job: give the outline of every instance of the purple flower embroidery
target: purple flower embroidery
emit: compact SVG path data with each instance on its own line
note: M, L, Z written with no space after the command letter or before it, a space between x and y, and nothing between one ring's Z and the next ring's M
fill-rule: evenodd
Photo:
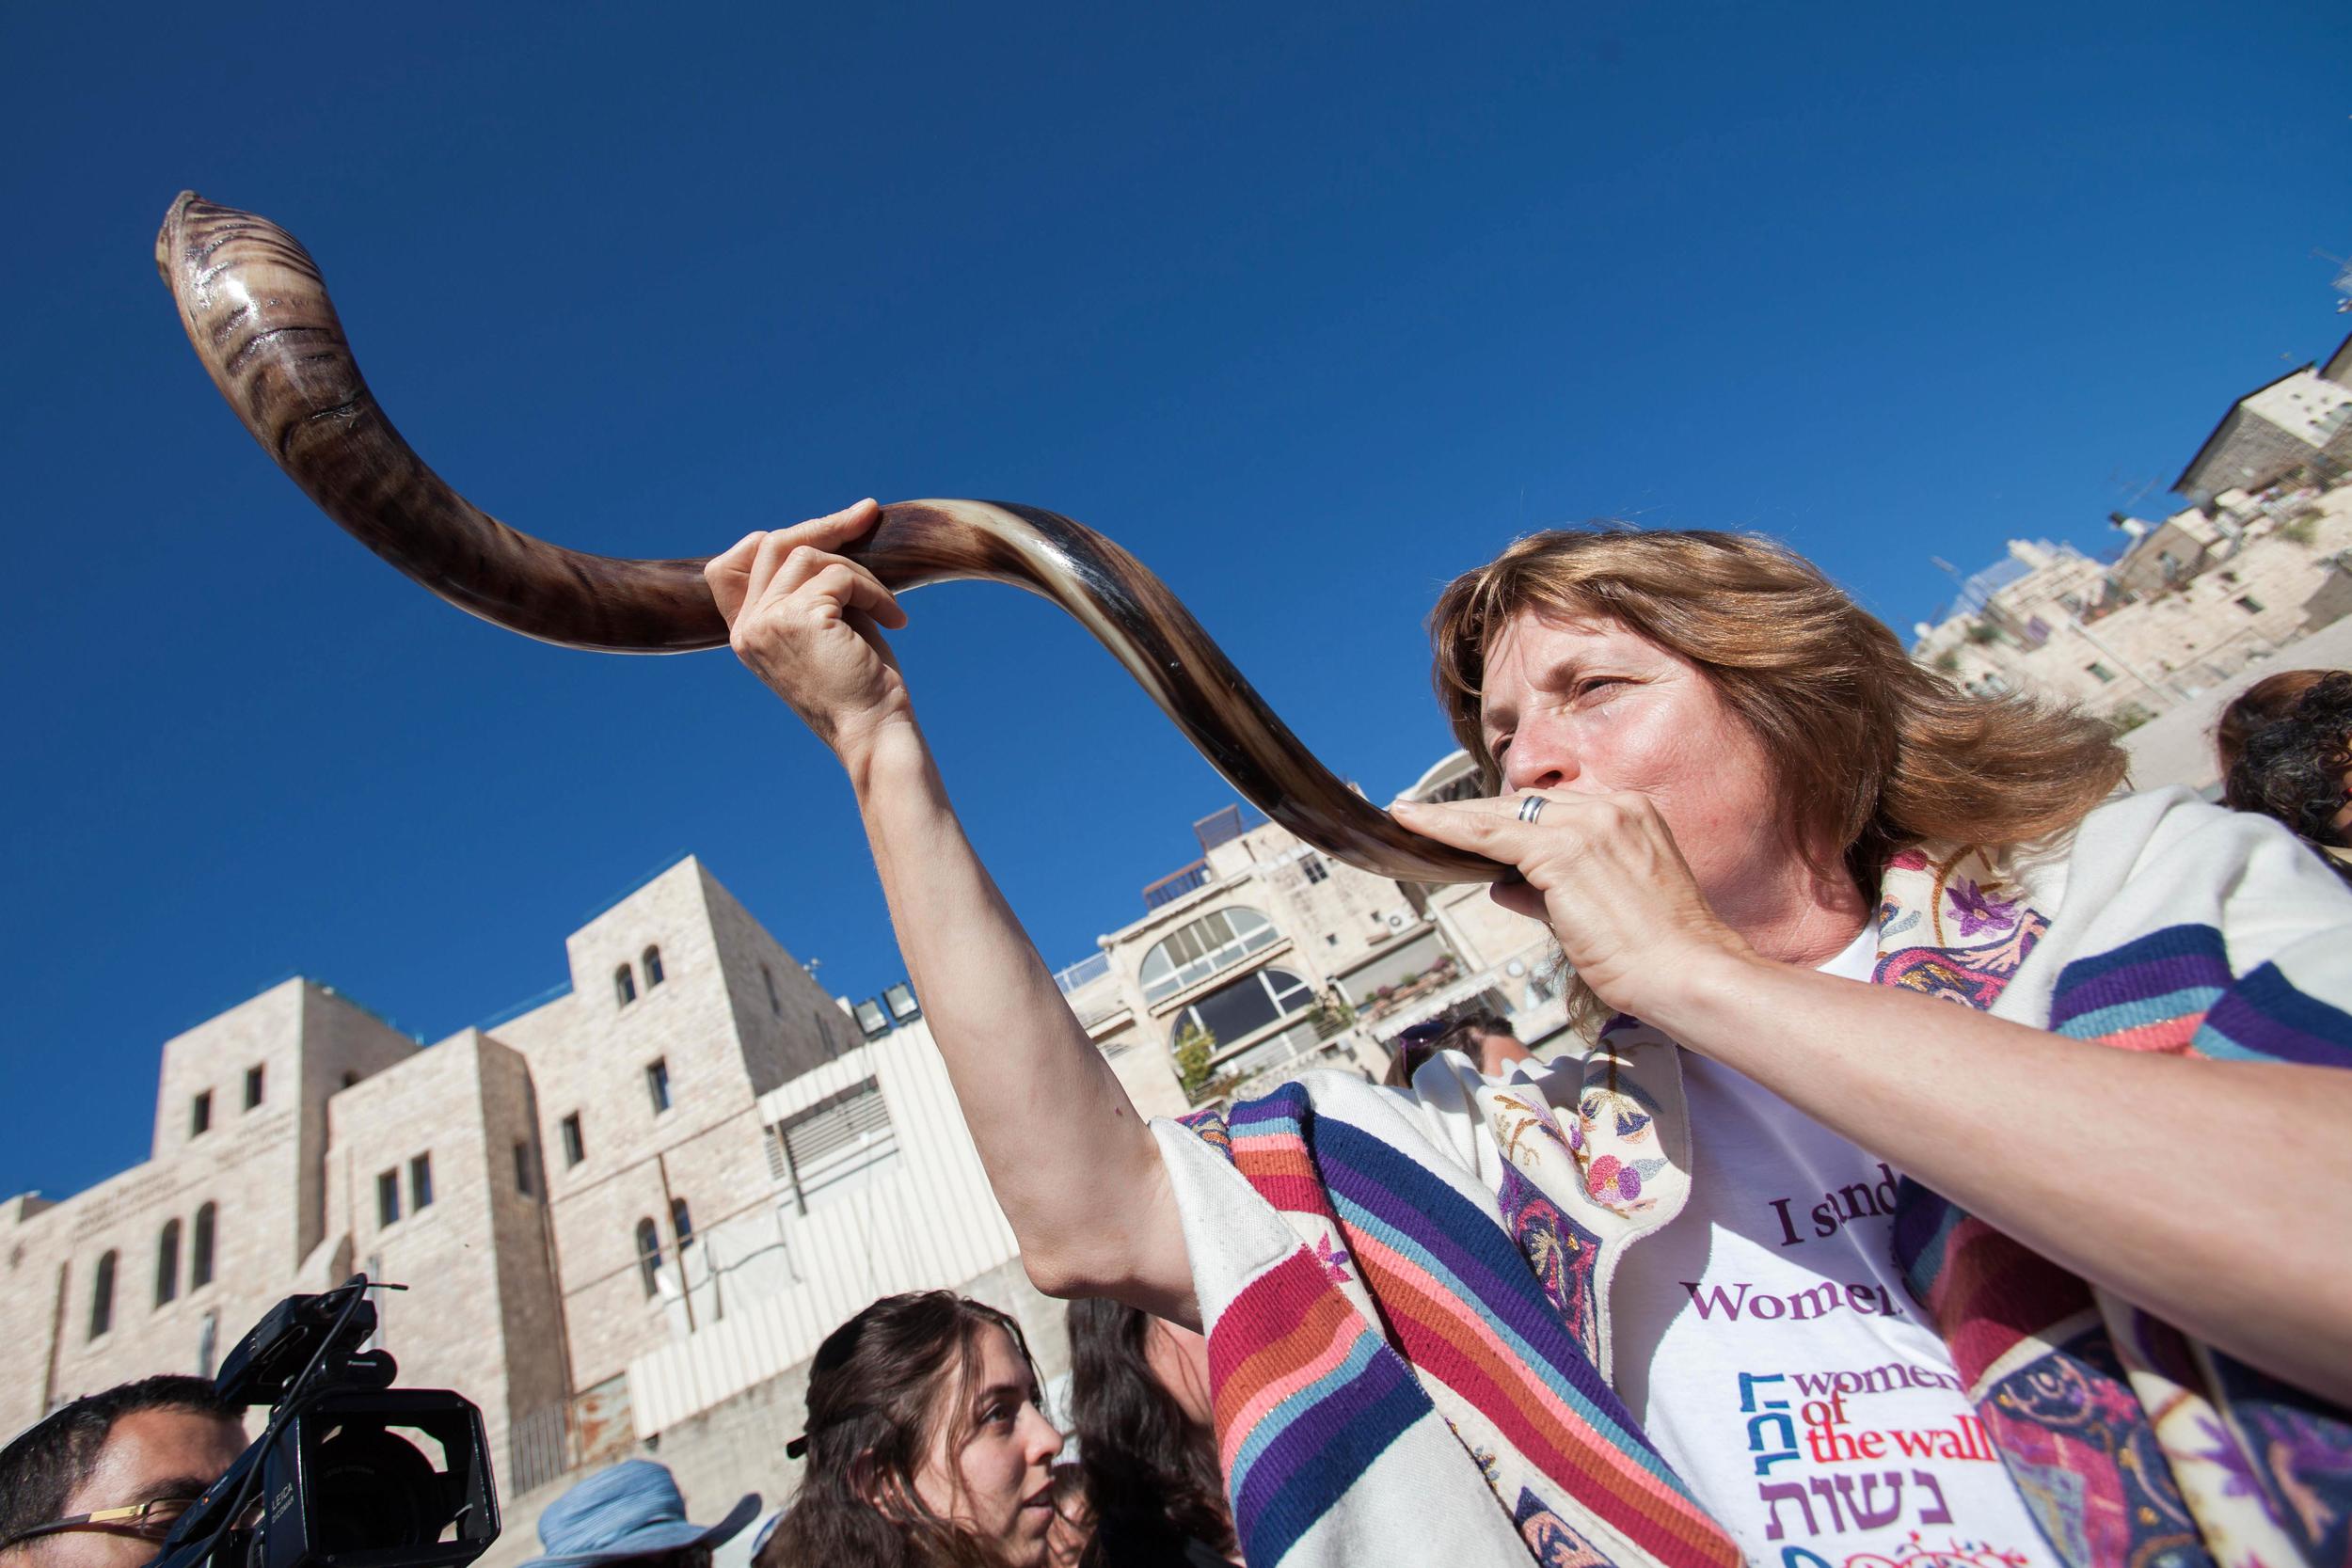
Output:
M2193 1455L2215 1465L2226 1473L2220 1492L2223 1497L2252 1497L2263 1499L2263 1493L2250 1463L2233 1436L2212 1416L2199 1416L2200 1434L2211 1441L2211 1447Z
M2008 930L2015 925L2015 901L1998 899L1984 892L1977 882L1963 879L1951 885L1947 894L1959 918L1959 935L1964 939L1984 930Z
M1351 1278L1344 1266L1351 1260L1348 1251L1334 1246L1331 1237L1327 1233L1320 1237L1315 1256L1327 1277L1337 1283L1347 1283Z

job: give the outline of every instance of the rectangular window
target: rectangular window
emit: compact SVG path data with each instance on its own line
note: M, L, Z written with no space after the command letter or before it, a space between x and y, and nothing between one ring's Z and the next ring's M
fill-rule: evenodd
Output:
M657 1116L671 1109L672 1101L665 1057L647 1065L644 1070L647 1088L653 1111Z
M378 1205L379 1227L389 1227L401 1217L399 1175L396 1168L379 1173L376 1187Z
M798 1205L804 1213L815 1197L827 1190L851 1183L895 1160L897 1149L895 1131L877 1082L871 1078L820 1101L777 1127Z
M264 1080L264 1066L257 1065L247 1069L245 1081L245 1110L249 1111L260 1106L263 1101Z
M2102 663L2094 661L2085 667L2087 672L2103 684L2112 682L2115 678L2114 673Z
M576 1166L585 1159L585 1152L580 1116L576 1112L562 1118L561 1131L567 1167Z
M533 1176L531 1145L526 1141L516 1141L513 1146L516 1188L518 1194L527 1196L534 1196L535 1186Z
M197 1094L193 1099L191 1106L190 1130L191 1138L204 1134L209 1129L211 1122L211 1094L208 1090Z
M2265 607L2251 594L2238 596L2234 602L2249 614L2258 614L2263 612Z
M433 1203L433 1191L430 1157L428 1153L413 1157L409 1164L410 1202L412 1211L421 1211Z
M1311 884L1323 882L1329 875L1327 865L1320 856L1310 854L1303 858L1301 865L1306 880Z

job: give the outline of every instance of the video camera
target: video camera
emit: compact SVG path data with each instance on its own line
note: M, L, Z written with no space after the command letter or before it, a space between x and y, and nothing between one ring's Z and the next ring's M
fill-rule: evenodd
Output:
M392 1389L398 1368L389 1352L364 1349L378 1322L366 1275L322 1294L291 1296L264 1316L229 1355L215 1385L230 1402L275 1406L264 1432L182 1518L150 1568L459 1568L476 1559L500 1534L500 1518L480 1411L451 1390Z

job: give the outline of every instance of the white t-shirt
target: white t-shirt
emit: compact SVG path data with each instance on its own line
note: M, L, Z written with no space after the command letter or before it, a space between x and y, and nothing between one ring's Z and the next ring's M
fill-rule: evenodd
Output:
M1695 1164L1686 1210L1659 1232L1629 1243L1613 1286L1613 1347L1619 1392L1664 1456L1754 1563L1774 1568L1877 1568L1968 1547L1968 1561L2057 1568L2053 1559L1961 1389L1952 1360L1906 1291L1892 1258L1890 1233L1897 1172L1732 1069L1688 1052L1682 1056ZM1868 929L1821 972L1867 981L1874 958L1874 932Z

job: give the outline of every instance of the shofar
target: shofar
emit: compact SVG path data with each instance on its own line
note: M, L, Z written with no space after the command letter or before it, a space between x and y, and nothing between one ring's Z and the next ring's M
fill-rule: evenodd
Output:
M385 561L459 609L530 637L564 645L610 652L681 652L724 645L728 634L695 560L626 560L568 550L512 530L459 497L404 441L365 385L315 263L296 239L268 220L183 193L172 205L156 241L157 267L172 291L190 342L245 427L328 515ZM1119 546L1066 517L1030 506L954 499L896 502L850 554L895 593L945 579L983 578L1023 588L1061 606L1109 649L1199 752L1250 802L1304 841L1353 865L1390 878L1428 882L1493 881L1509 869L1410 833L1325 768L1269 708L1165 584Z

